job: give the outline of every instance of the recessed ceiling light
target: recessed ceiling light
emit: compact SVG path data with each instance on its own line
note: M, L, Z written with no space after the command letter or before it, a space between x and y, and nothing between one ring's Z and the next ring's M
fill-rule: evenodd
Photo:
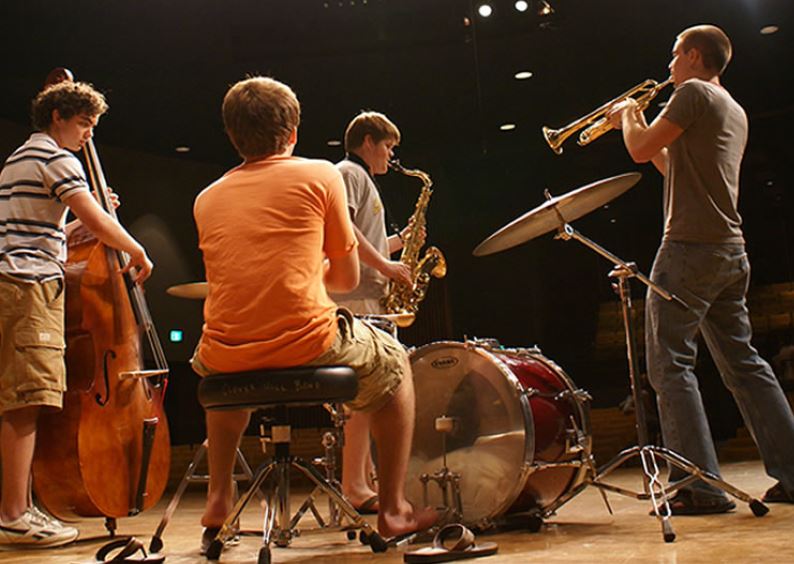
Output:
M488 4L483 4L478 7L478 11L479 15L486 18L492 15L493 10L491 6Z
M332 139L327 141L327 145L333 147L341 146L341 144L342 144L340 140Z
M763 35L770 35L775 33L779 31L779 27L775 25L768 25L761 28L760 33Z
M515 73L514 78L518 80L523 80L531 78L534 74L530 71L520 71L520 72Z
M525 0L517 0L514 5L516 10L520 12L524 12L528 10L529 6L528 2Z
M516 128L516 124L512 123L505 123L501 125L500 124L499 129L503 131L508 131L513 130Z
M186 153L190 152L191 148L188 146L178 146L174 148L177 153Z

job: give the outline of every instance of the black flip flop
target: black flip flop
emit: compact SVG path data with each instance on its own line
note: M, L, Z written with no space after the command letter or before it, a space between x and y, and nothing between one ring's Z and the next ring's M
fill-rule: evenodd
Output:
M377 494L372 496L366 500L358 507L354 507L359 514L366 515L372 515L378 513L378 508L375 508L375 505L379 504L379 499Z
M95 555L96 561L101 562L137 564L135 563L160 564L165 561L165 556L157 554L148 554L142 542L133 537L111 541L100 548ZM114 550L119 550L112 558L107 559ZM140 556L135 555L140 552Z
M460 524L448 524L440 529L433 540L433 546L406 552L404 556L404 562L411 564L426 564L444 562L488 556L495 554L498 549L497 543L489 542L476 544L474 535L471 530ZM444 544L448 541L455 541L449 548Z

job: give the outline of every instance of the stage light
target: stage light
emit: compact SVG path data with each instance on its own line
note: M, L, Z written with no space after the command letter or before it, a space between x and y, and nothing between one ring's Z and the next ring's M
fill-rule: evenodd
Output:
M502 131L510 131L515 129L516 128L516 124L512 123L506 123L501 125L500 124L499 129Z
M517 0L514 5L515 9L520 12L525 12L528 10L529 6L528 2L525 0Z
M779 27L775 25L768 25L761 28L760 33L763 35L770 35L775 33L779 31Z
M488 4L481 4L478 8L478 12L480 16L486 18L492 15L493 11L492 7Z
M520 72L515 73L514 78L518 80L525 80L531 78L534 74L530 71L520 71Z
M186 153L190 152L191 148L188 146L179 146L175 147L175 152L180 153Z
M543 17L552 15L555 11L548 1L544 0L539 0L537 3L537 15Z

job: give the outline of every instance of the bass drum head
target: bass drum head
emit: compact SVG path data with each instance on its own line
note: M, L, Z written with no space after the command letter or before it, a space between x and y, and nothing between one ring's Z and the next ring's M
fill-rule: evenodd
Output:
M455 428L446 435L446 465L450 472L459 474L463 517L464 522L473 526L503 513L509 508L521 490L526 477L525 470L534 452L532 421L528 403L515 376L502 362L486 351L473 345L454 342L438 342L417 349L410 355L416 395L416 422L406 482L406 497L416 506L454 506L453 498L444 499L440 486L431 479L427 485L427 500L423 495L422 474L432 476L444 467L444 434L435 429L435 419L444 416L453 418Z

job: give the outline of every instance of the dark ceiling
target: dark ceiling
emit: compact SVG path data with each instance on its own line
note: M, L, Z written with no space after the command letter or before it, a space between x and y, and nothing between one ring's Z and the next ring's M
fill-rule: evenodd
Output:
M790 72L792 57L793 11L785 0L552 0L556 13L549 18L514 11L512 0L493 0L494 14L487 20L476 15L477 2L466 0L115 0L53 2L49 0L4 0L0 6L4 29L0 42L4 55L0 116L24 124L29 101L52 66L66 66L107 93L111 107L96 134L103 142L167 154L180 144L192 147L190 158L227 164L236 160L222 132L218 107L227 86L249 73L272 75L292 85L303 104L300 152L310 155L337 155L324 144L329 139L339 138L348 119L363 107L384 110L404 129L405 151L420 161L426 153L461 153L467 156L507 148L520 154L542 150L541 123L561 124L646 78L664 79L672 41L678 30L695 23L710 22L723 26L734 40L736 56L725 81L751 114L790 110L793 103ZM764 37L758 30L769 23L781 26L779 33ZM534 78L518 82L512 77L517 70L532 70ZM499 132L499 124L513 121L518 129L508 133Z
M557 12L549 19L540 16L514 11L512 0L493 0L494 14L488 21L476 15L477 2L466 0L141 0L2 0L0 4L3 87L0 91L0 119L26 125L29 102L52 67L65 66L106 93L111 107L95 132L98 145L166 156L215 175L238 162L223 133L219 109L226 87L250 73L271 75L293 86L303 105L298 154L338 160L343 152L326 141L340 138L349 119L362 109L381 109L396 121L404 134L399 153L405 166L426 169L436 188L428 217L430 238L445 250L450 266L448 279L436 284L452 317L452 327L429 338L475 335L500 337L509 344L540 344L566 367L589 360L601 304L615 300L606 277L610 265L586 249L546 237L498 255L477 260L470 255L475 245L498 227L542 202L544 187L556 195L603 177L638 169L645 173L641 185L576 225L607 248L648 270L660 235L660 179L649 166L635 166L626 156L618 135L611 133L584 150L571 142L559 158L548 149L540 133L541 125L561 126L647 78L665 79L674 35L689 25L712 22L724 28L733 39L735 55L723 82L750 114L751 132L743 179L743 213L757 281L790 281L794 276L790 163L794 158L791 135L794 124L794 11L789 0L548 0ZM212 177L185 185L174 184L161 201L126 195L124 213L133 219L145 211L162 217L193 266L178 275L159 257L161 281L146 286L155 301L154 288L202 277L191 214L192 198ZM401 180L390 173L382 182L401 219L408 216L418 193L415 180L404 190L390 191ZM151 308L170 325L174 301ZM535 73L530 80L516 81L513 74L524 69ZM777 34L761 35L761 27L779 25ZM185 144L192 152L178 155L174 148ZM516 123L513 131L499 131L500 124Z

